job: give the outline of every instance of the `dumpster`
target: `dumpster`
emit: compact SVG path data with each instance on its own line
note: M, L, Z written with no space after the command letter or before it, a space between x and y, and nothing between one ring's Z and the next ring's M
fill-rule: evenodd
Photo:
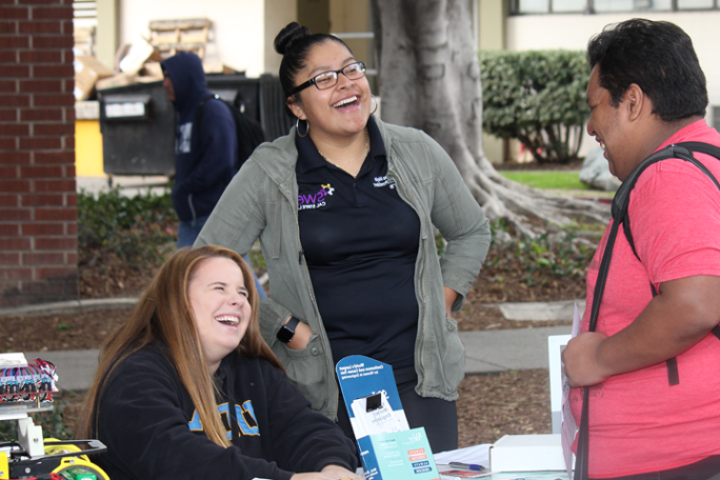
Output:
M279 78L271 75L263 75L259 78L247 78L241 75L207 75L206 79L208 90L219 95L224 100L232 104L246 115L260 123L265 133L266 141L271 141L288 133L294 122L284 111L285 100Z
M98 93L100 112L100 127L103 145L103 169L107 175L172 175L174 171L175 122L173 105L168 99L161 81L156 82L135 84L103 90Z
M107 175L174 175L175 115L173 105L168 99L161 81L149 83L142 83L102 90L97 93L100 103L100 126L103 139L104 170ZM233 75L206 75L208 90L219 95L225 101L260 123L264 130L266 140L270 141L287 134L294 121L284 113L285 100L278 78L266 74L258 78L248 78L241 74Z

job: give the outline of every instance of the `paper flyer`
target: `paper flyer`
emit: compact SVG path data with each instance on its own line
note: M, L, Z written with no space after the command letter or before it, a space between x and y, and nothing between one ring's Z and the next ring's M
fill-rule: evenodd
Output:
M573 453L571 449L577 430L577 426L571 411L569 397L571 388L566 377L563 373L563 388L562 411L561 441L568 478L572 478L573 464ZM579 334L580 328L581 318L578 306L575 304L574 309L572 330L571 334L573 338Z
M339 361L336 367L337 377L356 438L366 479L371 480L439 480L439 474L423 427L410 430L400 400L391 366L365 356L350 356Z

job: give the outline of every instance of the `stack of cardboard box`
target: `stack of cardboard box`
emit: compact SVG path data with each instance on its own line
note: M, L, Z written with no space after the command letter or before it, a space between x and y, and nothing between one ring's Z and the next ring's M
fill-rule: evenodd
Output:
M77 102L90 99L94 96L95 90L117 87L139 82L150 82L162 80L163 76L159 62L161 58L159 52L146 42L142 41L135 44L125 46L119 50L115 70L110 69L94 57L90 55L77 56L74 61L75 77L74 95Z
M94 98L95 91L124 86L136 83L154 82L163 80L163 75L160 62L162 58L159 50L143 40L143 41L122 46L116 56L116 69L112 70L90 55L77 56L74 61L75 75L75 85L74 94L77 102ZM237 71L219 62L202 64L206 73L232 74Z

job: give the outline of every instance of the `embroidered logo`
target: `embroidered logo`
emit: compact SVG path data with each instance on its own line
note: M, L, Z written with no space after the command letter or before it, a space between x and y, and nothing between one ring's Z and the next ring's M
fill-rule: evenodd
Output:
M326 206L326 197L333 195L335 189L329 184L322 184L317 193L314 194L298 195L298 210L317 209Z
M394 180L390 179L387 178L387 175L382 176L374 177L374 181L373 186L376 188L381 188L387 186L391 189L395 189L396 185Z

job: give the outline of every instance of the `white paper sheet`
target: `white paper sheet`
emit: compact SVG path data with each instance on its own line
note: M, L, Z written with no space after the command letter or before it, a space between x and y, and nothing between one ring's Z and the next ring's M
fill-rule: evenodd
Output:
M449 465L450 462L455 462L471 464L479 464L486 468L489 468L489 450L492 445L490 444L481 444L463 448L434 454L434 457L436 464L440 464Z
M577 426L570 407L569 396L571 388L568 383L567 377L563 374L563 390L562 413L561 441L568 478L572 478L573 464L573 454L571 447L577 432ZM571 334L573 338L577 336L580 330L581 317L577 304L575 304L573 316L573 322Z
M396 412L392 410L388 401L387 396L383 390L381 393L381 407L369 412L367 410L367 397L357 399L352 402L351 407L355 418L353 424L354 431L356 438L362 438L368 435L396 432L406 430L403 423Z

